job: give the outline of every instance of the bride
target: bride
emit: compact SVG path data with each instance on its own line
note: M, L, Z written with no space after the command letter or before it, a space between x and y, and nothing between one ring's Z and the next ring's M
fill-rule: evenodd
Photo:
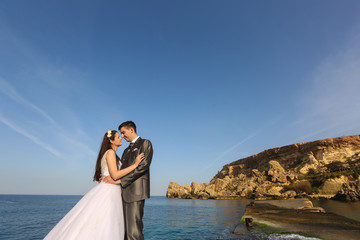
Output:
M87 193L83 197L56 225L47 235L44 239L64 239L68 240L73 239L124 239L124 221L121 191L121 187L118 185L101 182ZM99 181L100 177L110 176L119 184L121 178L134 170L144 158L144 153L140 154L136 159L134 164L124 169L120 170L121 165L119 157L116 155L116 151L122 144L122 139L117 131L109 130L104 136L97 159L94 177L94 181Z

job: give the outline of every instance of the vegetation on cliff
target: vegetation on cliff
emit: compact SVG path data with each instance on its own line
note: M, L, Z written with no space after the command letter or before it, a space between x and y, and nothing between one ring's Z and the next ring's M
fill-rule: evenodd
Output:
M356 200L360 199L360 181L358 181L360 170L360 135L340 137L290 145L266 150L257 154L238 160L224 166L213 178L209 183L198 184L194 182L185 186L170 182L167 192L167 198L174 198L227 199L242 198L267 199L280 199L293 198L300 195L307 195L315 197L333 197L337 194L337 199Z

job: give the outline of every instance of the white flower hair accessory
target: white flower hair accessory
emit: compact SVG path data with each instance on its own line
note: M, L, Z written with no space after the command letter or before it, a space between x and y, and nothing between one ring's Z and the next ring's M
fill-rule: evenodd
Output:
M111 138L112 134L111 136L112 131L110 130L108 130L107 133L107 137L110 138Z

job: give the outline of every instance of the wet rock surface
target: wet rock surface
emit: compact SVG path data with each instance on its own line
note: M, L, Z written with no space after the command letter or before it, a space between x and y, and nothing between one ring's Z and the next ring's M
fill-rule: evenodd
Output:
M246 219L251 219L251 224L250 228L262 226L266 234L266 226L271 228L272 233L276 232L281 233L287 232L301 233L308 236L314 236L322 239L333 240L344 239L351 240L360 239L360 222L332 213L327 213L321 208L312 206L311 200L303 199L295 199L293 200L278 200L256 201L253 202L248 205L242 218L242 222L246 223Z

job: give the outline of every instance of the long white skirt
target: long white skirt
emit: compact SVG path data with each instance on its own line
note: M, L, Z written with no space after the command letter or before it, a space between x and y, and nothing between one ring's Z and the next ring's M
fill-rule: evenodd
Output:
M119 240L124 239L124 221L121 191L121 187L118 185L100 183L88 192L62 219L48 234L45 238L47 240L64 239L68 240L75 239L82 239L86 240L95 239L114 239Z

